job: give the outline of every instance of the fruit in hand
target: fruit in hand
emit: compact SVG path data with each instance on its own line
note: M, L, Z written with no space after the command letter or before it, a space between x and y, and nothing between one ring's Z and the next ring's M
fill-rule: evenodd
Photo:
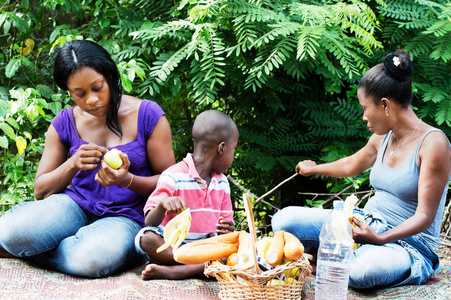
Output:
M117 149L113 149L109 151L104 155L104 160L111 168L116 169L117 169L122 166L123 162L122 159L119 154L120 151Z

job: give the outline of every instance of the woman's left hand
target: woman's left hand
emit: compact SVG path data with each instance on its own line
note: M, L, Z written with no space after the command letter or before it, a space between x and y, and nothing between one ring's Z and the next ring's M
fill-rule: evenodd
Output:
M353 221L356 225L357 227L353 227L352 230L353 238L356 243L363 244L368 244L381 245L385 243L381 240L381 236L374 231L374 229L367 224L358 220L357 218L353 217Z
M103 159L99 169L95 176L95 180L100 184L105 187L117 185L123 186L127 186L130 181L130 177L128 173L128 170L130 166L130 162L127 154L120 152L121 157L123 162L122 166L117 169L111 168Z
M234 232L235 228L235 224L233 220L229 220L224 218L225 217L220 216L219 218L219 222L220 223L216 224L217 230L215 231L219 234L224 234L232 232Z

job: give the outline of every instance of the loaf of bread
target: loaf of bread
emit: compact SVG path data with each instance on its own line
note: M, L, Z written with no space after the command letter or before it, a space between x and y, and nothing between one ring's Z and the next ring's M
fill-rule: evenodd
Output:
M282 261L284 252L284 231L277 231L275 234L269 247L265 254L265 258L268 263L273 266L277 265Z
M178 248L173 252L174 260L183 264L199 264L214 260L225 258L238 251L239 243L239 231L211 237L206 239L200 240L185 244Z
M238 263L236 266L237 268L245 270L251 269L255 264L254 260L254 256L252 254L253 249L252 244L251 238L246 231L242 230L239 235L239 246L237 254L238 254Z
M303 245L297 237L292 234L288 232L284 232L284 240L285 242L283 255L285 260L291 261L295 261L299 259L302 255L304 252L304 247Z

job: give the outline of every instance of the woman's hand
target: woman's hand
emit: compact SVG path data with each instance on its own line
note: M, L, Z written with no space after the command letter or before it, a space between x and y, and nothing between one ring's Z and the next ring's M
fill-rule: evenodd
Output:
M105 148L97 145L93 143L88 143L90 144L85 144L80 147L72 158L74 164L77 169L82 170L92 170L96 168L101 160L102 155L103 155L109 150Z
M371 227L367 224L358 220L357 218L353 217L353 221L356 225L357 227L352 229L353 238L356 243L363 244L368 244L381 245L385 243L382 240L380 235L375 232L372 227Z
M316 162L315 162L311 160L306 160L299 162L295 169L296 173L298 173L303 176L310 176L311 174L309 173L312 167L316 166Z
M119 185L125 187L131 182L131 178L132 174L129 173L128 170L130 166L130 161L127 154L120 151L119 154L123 162L122 166L117 169L111 168L103 159L99 169L95 176L95 180L100 184L105 187L116 185Z
M219 234L224 234L232 232L236 231L235 230L235 222L232 220L225 219L224 217L220 216L219 218L219 222L220 223L216 224L217 230L215 231Z

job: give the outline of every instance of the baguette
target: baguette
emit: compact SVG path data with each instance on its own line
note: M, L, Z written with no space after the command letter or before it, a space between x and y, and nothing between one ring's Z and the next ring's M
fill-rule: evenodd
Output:
M272 266L276 266L277 265L282 261L284 252L284 231L277 231L275 234L269 247L265 254L265 258L268 263Z
M285 243L284 250L284 259L290 261L295 261L299 259L302 255L304 252L304 247L303 245L297 237L292 234L288 232L284 232L284 239Z
M245 270L251 269L255 264L254 260L254 256L252 254L252 244L251 239L248 235L246 231L242 230L239 235L239 246L237 254L238 256L238 263L236 266L237 268Z
M239 231L233 232L204 239L185 244L173 251L174 260L183 264L199 264L214 260L218 260L229 256L238 251L239 241Z

